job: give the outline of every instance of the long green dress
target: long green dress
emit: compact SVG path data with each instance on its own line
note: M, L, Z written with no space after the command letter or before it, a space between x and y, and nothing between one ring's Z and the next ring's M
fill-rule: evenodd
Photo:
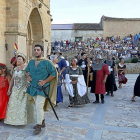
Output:
M14 84L12 89L12 93L10 97L7 109L6 117L4 121L4 123L12 125L25 125L31 123L33 123L35 121L34 116L34 111L33 104L29 102L28 97L29 96L26 92L27 88L27 79L25 73L25 67L23 70L19 71L18 72L16 68L15 67L13 75L14 79Z

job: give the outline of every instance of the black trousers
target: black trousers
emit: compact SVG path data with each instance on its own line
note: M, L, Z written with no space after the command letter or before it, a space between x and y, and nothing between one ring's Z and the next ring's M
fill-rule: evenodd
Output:
M99 94L95 94L96 98L96 101L99 101ZM101 101L102 100L104 100L104 94L100 94Z
M114 89L114 85L112 85L111 88L111 94L113 94Z

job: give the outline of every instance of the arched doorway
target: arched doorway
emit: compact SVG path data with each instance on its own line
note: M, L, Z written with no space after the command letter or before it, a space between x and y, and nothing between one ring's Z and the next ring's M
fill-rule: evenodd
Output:
M27 57L28 61L32 58L34 54L33 49L34 51L34 46L35 44L39 44L43 46L43 30L42 21L39 13L37 8L36 8L34 9L33 9L31 13L28 21L27 32Z

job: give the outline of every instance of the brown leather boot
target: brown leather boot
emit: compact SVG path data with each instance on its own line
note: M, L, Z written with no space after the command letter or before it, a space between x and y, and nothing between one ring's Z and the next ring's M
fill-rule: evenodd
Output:
M36 128L33 133L36 135L40 134L41 130L42 132L41 127L43 125L37 125Z
M45 124L45 118L42 122L41 128L42 127L43 129L46 125ZM36 129L37 125L32 128L35 129Z

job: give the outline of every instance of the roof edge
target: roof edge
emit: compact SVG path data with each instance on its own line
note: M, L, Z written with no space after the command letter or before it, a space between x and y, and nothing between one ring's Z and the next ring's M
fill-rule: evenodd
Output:
M102 17L104 21L109 21L111 20L118 21L116 20L121 21L140 21L140 18L122 18L112 17L108 17L103 15Z

